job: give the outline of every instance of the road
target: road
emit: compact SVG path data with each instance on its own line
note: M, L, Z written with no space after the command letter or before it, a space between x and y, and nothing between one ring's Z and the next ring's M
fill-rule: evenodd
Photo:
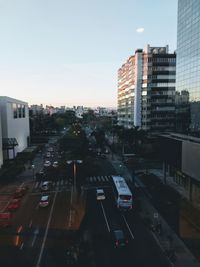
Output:
M116 207L114 200L112 186L104 188L106 196L106 200L100 201L96 201L95 190L88 190L87 199L87 210L86 214L87 218L84 228L90 237L89 242L91 247L94 247L94 257L95 266L104 266L108 267L115 266L160 266L169 266L165 258L150 234L145 227L138 214L133 211L122 213ZM122 229L129 242L125 249L115 248L112 239L112 230Z
M8 228L0 228L0 266L9 267L15 266L28 267L54 267L71 266L78 267L103 266L107 267L116 266L136 266L140 267L151 266L167 267L168 263L139 216L134 210L127 213L122 213L116 208L110 174L111 166L106 160L97 160L101 167L95 173L95 169L92 177L85 177L84 184L78 195L73 187L72 172L59 172L59 175L48 177L42 177L32 180L28 179L23 182L29 185L29 190L22 200L21 207L14 213L12 227ZM125 249L115 249L111 238L113 229L122 229L127 237L129 243ZM50 205L45 208L39 207L39 202L42 195L41 188L42 182L47 178L52 181L52 186L48 192L50 199ZM73 248L79 247L78 263L73 265L69 265L69 257L68 253ZM104 188L106 196L105 201L96 201L96 188ZM56 160L55 156L52 160Z

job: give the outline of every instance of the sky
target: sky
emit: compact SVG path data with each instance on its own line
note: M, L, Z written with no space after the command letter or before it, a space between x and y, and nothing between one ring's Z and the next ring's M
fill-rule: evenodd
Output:
M172 53L176 48L177 16L177 0L72 0L0 0L0 94L26 101L30 104L50 104L56 106L65 105L70 106L74 105L116 107L117 103L117 71L126 60L138 48L143 48L148 44L155 46L163 46L168 44Z

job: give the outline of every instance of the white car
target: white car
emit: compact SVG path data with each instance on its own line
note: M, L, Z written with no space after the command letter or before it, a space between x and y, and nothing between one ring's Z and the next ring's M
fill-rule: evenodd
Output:
M48 181L44 181L41 186L41 190L44 191L46 191L50 189L51 184L52 183Z
M49 196L47 195L43 195L40 200L39 205L39 207L47 207L49 204Z
M58 161L54 161L56 162L53 162L52 166L55 168L59 167L58 166Z
M96 192L96 199L99 200L105 200L105 194L103 189L97 189Z
M45 161L44 166L45 167L50 167L51 166L51 162L49 161Z

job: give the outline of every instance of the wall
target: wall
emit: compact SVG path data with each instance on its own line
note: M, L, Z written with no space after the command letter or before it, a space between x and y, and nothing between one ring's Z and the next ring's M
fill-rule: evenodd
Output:
M187 141L183 141L182 146L182 171L189 176L199 181L200 181L200 144Z
M15 151L16 155L19 152L23 151L27 146L27 137L30 135L29 122L28 104L19 100L14 99L7 97L0 97L0 105L2 113L1 112L2 124L2 137L5 138L16 138L17 142L18 142L18 146L15 147ZM25 118L21 117L22 118L14 118L13 113L13 103L18 104L25 105ZM13 157L13 153L14 152L10 151L9 156L11 158Z

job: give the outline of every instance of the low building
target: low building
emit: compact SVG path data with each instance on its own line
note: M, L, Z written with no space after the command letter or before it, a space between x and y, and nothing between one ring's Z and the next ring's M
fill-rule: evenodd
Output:
M23 151L28 146L29 142L30 131L29 126L29 116L28 103L8 97L4 96L0 96L0 101L1 123L2 128L3 150L3 159L11 159L15 157L17 153Z
M187 193L187 197L190 201L194 203L200 207L200 166L199 168L200 160L200 138L198 138L186 135L174 133L166 134L160 135L160 155L163 161L163 174L165 179L167 174L173 177L174 182L183 187Z

